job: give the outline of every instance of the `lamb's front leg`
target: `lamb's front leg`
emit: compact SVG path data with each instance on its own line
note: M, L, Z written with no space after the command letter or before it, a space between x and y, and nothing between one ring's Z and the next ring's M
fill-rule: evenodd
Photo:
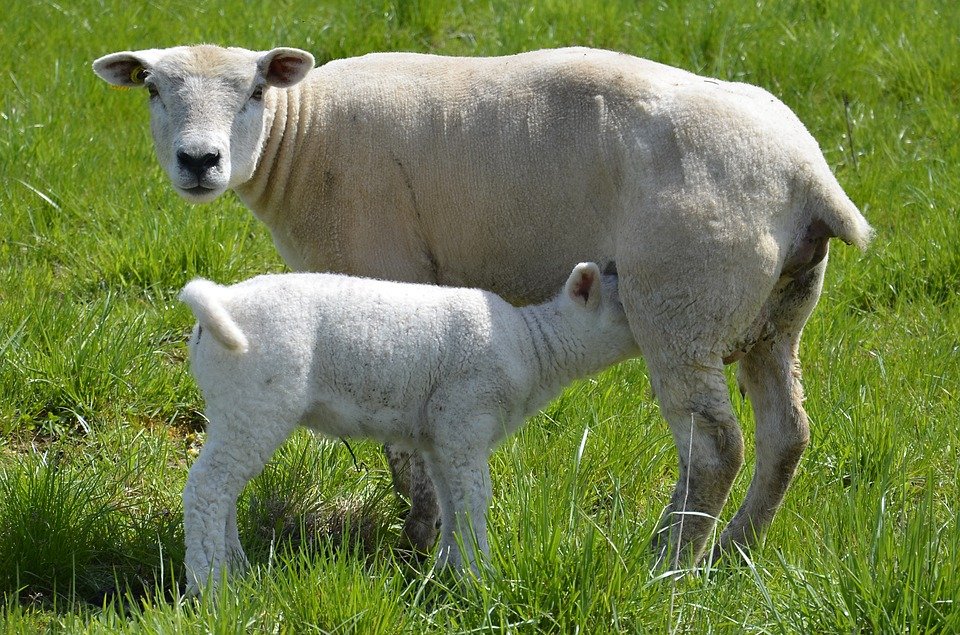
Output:
M479 565L489 560L486 519L491 497L491 487L487 451L459 448L453 452L438 451L426 453L427 466L438 494L441 514L441 530L437 561L439 567L451 567L460 572L468 566L475 572L479 572Z
M408 497L411 505L403 526L403 539L415 552L428 553L435 543L437 535L437 526L440 514L436 491L426 468L425 460L420 452L404 450L389 444L383 447L390 466L396 492L402 496Z

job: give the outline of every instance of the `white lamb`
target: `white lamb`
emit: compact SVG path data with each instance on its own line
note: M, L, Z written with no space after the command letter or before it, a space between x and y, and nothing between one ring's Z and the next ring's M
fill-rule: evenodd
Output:
M491 494L487 461L491 449L570 382L639 353L619 299L614 276L603 276L594 262L576 265L560 295L544 304L516 309L495 294L481 290L398 283L330 274L284 274L260 276L226 288L201 278L188 284L180 294L199 320L190 339L191 367L206 401L208 436L183 493L188 589L193 594L209 581L216 584L225 565L245 560L237 535L236 500L245 484L261 470L277 448L299 424L328 435L370 437L421 451L438 494L442 523L438 562L457 568L475 567L487 554L485 514ZM456 536L463 542L465 553L461 555ZM474 554L473 538L482 553Z

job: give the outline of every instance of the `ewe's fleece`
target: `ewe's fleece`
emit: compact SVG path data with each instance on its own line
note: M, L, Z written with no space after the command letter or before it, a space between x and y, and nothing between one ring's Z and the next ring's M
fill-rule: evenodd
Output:
M819 297L831 236L865 248L872 230L831 173L815 140L787 107L762 88L712 79L620 53L582 48L544 50L503 57L470 58L387 52L334 61L312 70L312 55L292 48L262 52L202 46L110 54L94 62L95 70L110 83L147 86L157 155L178 191L189 200L206 201L231 187L269 228L282 257L294 270L339 272L402 281L485 288L519 303L546 299L562 283L570 262L617 263L621 298L682 459L676 488L653 547L666 564L677 565L683 553L699 558L743 460L743 439L729 399L722 365L739 361L739 377L756 413L757 465L744 504L720 536L718 550L750 545L769 525L784 496L809 437L797 357L800 333ZM415 544L430 545L436 508L427 479L414 474L413 507L404 530Z
M199 320L190 341L191 366L206 401L208 436L200 457L191 469L184 497L188 577L191 593L218 577L225 564L244 561L235 522L236 497L298 424L335 437L370 437L421 451L439 495L442 523L440 561L459 569L465 564L456 539L463 541L467 565L477 567L473 536L484 558L487 552L485 515L491 495L487 458L493 447L557 394L567 383L638 353L611 275L603 278L595 263L582 263L573 270L563 292L549 303L518 309L487 291L397 283L329 274L284 274L260 276L228 288L200 279L187 284L181 295Z

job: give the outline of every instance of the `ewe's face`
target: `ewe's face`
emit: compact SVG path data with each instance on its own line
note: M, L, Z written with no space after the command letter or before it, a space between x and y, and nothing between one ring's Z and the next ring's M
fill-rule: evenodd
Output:
M99 59L94 64L94 70L107 81L115 85L144 87L148 95L151 127L157 157L178 193L190 202L205 202L213 200L227 189L242 184L252 176L260 154L265 127L264 96L271 87L287 87L299 82L313 66L313 58L307 53L293 49L277 49L263 54L241 49L199 46L112 54Z
M189 51L178 54L169 54L143 72L142 80L149 97L151 129L158 158L178 192L188 200L199 203L212 200L228 188L249 179L254 168L263 132L263 98L265 83L256 73L255 59L244 60L239 56L218 60Z

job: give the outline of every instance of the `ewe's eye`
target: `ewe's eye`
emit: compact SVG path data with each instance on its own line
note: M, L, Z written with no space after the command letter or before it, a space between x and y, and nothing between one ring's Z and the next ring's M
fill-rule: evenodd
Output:
M148 76L148 73L144 67L140 65L135 65L131 70L130 76L130 80L135 84L143 84Z
M254 88L254 89L250 97L250 101L261 101L263 97L263 87L262 85Z

